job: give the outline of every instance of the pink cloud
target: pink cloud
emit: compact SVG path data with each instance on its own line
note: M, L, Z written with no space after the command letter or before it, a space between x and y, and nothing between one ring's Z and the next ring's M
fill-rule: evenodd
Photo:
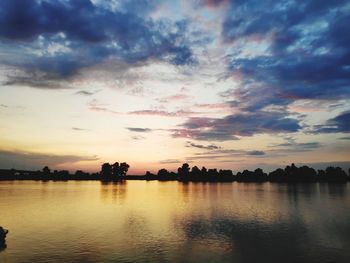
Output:
M172 117L177 117L188 116L192 114L195 114L196 112L181 110L176 111L172 112L159 110L140 110L138 111L134 111L128 112L128 114L135 115L151 115L155 116Z
M106 112L114 114L120 114L120 112L115 111L105 107L109 105L107 104L100 103L95 99L88 103L88 109L92 111L102 112Z
M163 103L167 103L173 101L177 101L184 100L189 98L189 96L184 94L175 94L177 95L167 96L162 98L156 99L160 102Z
M227 4L230 2L227 0L202 0L201 3L201 4L210 8L214 8L218 7L222 4Z
M226 109L231 107L226 103L215 103L213 104L195 104L195 107L209 109Z

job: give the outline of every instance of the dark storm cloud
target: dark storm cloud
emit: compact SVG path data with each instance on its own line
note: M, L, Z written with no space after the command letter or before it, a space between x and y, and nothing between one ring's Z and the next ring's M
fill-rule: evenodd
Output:
M159 20L155 21L144 16L151 9L155 7L155 1L126 1L117 9L113 9L108 6L100 5L94 5L90 0L54 1L8 0L1 0L0 5L0 40L2 44L2 48L13 51L15 48L17 53L22 55L20 59L6 58L1 59L3 63L28 68L34 68L52 74L57 74L61 76L69 76L75 73L81 68L99 63L110 56L131 63L136 63L153 59L163 60L176 65L188 64L194 62L191 49L183 36L188 24L184 21L174 23L167 21ZM59 45L62 50L47 54L48 47L53 44ZM30 48L44 52L41 56L34 55Z
M232 115L229 115L223 118L202 118L198 117L194 118L190 118L180 126L184 127L173 131L173 137L179 137L190 138L198 140L215 140L220 141L237 139L237 136L251 136L255 134L266 134L283 133L296 132L301 129L301 127L296 119L286 117L285 113L267 112L259 111L261 112L245 113L240 113Z
M229 73L240 72L244 74L244 84L234 92L235 99L249 110L258 110L269 105L287 105L299 99L331 99L350 98L350 55L348 27L350 23L350 17L346 1L277 1L273 0L263 1L250 0L252 1L232 1L231 7L224 22L222 36L225 41L230 42L244 39L248 42L266 39L271 42L267 52L263 55L248 57L239 57L234 53L230 58Z
M346 111L331 119L327 120L327 122L323 125L318 125L314 128L316 128L315 132L318 133L335 133L337 132L350 133L350 111Z
M147 128L142 128L130 127L126 127L126 129L132 132L145 133L152 131L151 129Z

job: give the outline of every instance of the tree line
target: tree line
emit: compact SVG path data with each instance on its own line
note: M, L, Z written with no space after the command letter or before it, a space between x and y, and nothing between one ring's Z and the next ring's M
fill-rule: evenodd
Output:
M120 163L116 162L112 164L106 163L102 164L100 172L92 173L85 172L81 170L77 170L74 174L70 174L68 170L56 170L52 171L47 165L41 170L33 171L10 169L0 169L0 180L41 180L46 181L51 180L56 181L79 180L90 180L113 181L117 181L125 178L127 173L130 166L125 162Z
M88 173L78 169L74 174L70 174L68 170L56 170L52 171L49 167L45 166L41 171L30 171L10 169L11 170L0 169L0 180L52 180L56 181L77 180L95 180L108 181L131 180L176 180L185 182L190 181L219 182L230 182L234 181L243 182L264 182L268 181L273 182L343 182L350 181L350 168L349 170L349 176L342 168L330 166L324 170L316 170L307 166L298 167L293 164L287 166L283 169L279 168L269 173L265 173L260 167L253 171L247 170L234 174L232 170L219 170L215 168L209 169L202 167L201 169L196 166L191 167L187 162L177 169L177 173L169 171L164 168L160 169L156 174L147 171L145 175L138 176L126 175L130 167L126 162L116 162L112 164L108 163L102 164L100 172L94 173Z
M342 168L330 166L324 170L316 170L307 166L296 167L294 163L285 167L284 169L279 168L269 173L265 173L261 168L258 168L253 171L247 170L235 174L230 170L226 170L208 169L204 167L200 169L196 166L190 167L188 163L186 163L177 169L177 173L173 172L170 172L164 168L159 170L156 175L146 171L145 178L149 180L168 180L191 181L228 182L232 181L245 182L264 182L268 181L273 182L343 182L350 181L350 168L349 171L349 176Z

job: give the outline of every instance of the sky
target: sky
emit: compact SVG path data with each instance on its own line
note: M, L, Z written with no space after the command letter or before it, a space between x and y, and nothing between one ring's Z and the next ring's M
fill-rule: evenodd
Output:
M126 162L130 164L129 174L143 174L148 170L156 172L160 167L175 171L184 162L201 167L239 170L263 167L266 171L292 163L310 165L316 168L331 164L350 168L350 36L350 2L345 0L322 1L248 0L149 0L0 0L0 168L39 169L47 165L52 169L98 171L103 162Z

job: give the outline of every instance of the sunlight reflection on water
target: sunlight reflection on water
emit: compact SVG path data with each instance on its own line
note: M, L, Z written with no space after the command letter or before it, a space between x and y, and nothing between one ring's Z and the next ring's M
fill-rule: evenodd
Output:
M0 253L0 262L175 262L347 262L350 257L350 184L337 185L325 184L294 185L263 183L192 183L184 184L179 182L133 181L105 184L98 182L0 182L0 224L10 230L7 240L7 248Z

